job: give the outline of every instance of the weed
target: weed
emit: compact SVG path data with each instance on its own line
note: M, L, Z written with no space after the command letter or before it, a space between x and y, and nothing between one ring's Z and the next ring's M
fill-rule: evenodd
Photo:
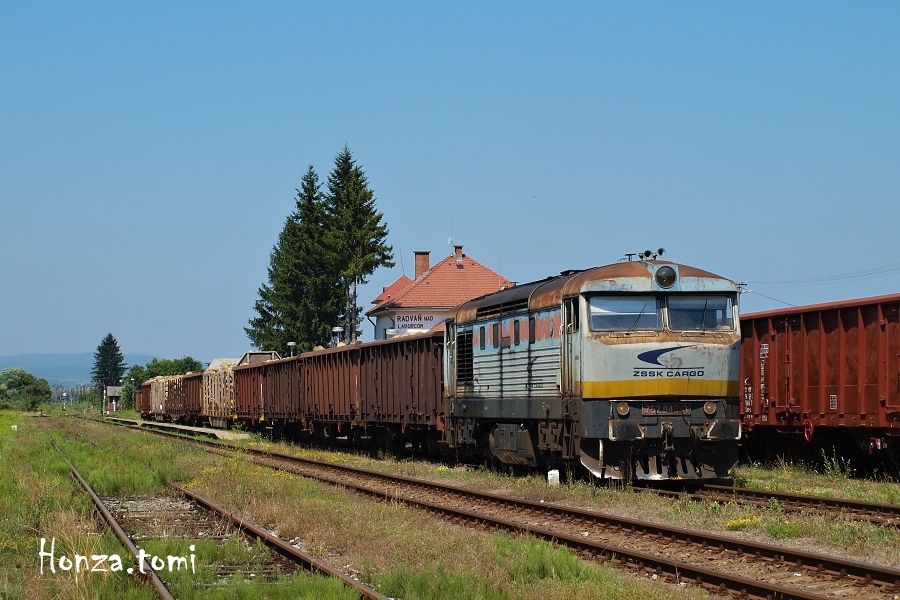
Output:
M743 530L744 529L751 526L757 525L762 519L758 516L748 516L746 517L742 517L726 521L725 528L731 531Z
M852 473L852 471L849 458L838 457L835 449L830 456L823 449L821 452L823 460L823 474L834 479L847 479Z

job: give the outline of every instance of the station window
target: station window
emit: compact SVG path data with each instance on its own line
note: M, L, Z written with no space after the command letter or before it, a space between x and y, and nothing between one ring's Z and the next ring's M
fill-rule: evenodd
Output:
M486 328L482 325L479 330L479 334L480 342L479 340L480 350L484 350L486 346Z
M520 322L517 318L513 323L514 337L514 344L519 345L521 340L520 339Z
M492 327L492 340L494 348L499 348L500 344L500 327L499 323L494 323Z
M529 317L528 325L529 331L528 330L529 340L529 344L534 344L536 340L536 320L534 316Z

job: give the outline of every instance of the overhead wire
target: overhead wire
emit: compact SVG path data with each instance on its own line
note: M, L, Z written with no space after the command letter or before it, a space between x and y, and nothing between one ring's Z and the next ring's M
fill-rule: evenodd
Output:
M892 263L866 269L830 275L790 280L758 281L749 281L748 284L755 284L779 286L808 285L858 280L878 277L897 272L900 272L900 263Z
M785 301L762 293L756 290L748 289L742 293L753 293L761 296L768 299L784 304L790 307L795 307L796 305L790 303Z

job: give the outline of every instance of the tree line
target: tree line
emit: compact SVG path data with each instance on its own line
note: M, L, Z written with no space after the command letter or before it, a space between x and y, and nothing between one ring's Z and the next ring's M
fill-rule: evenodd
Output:
M309 166L296 191L295 208L287 217L277 241L271 251L266 282L260 285L254 307L255 315L244 330L256 349L286 352L288 342L296 342L298 353L328 344L335 326L343 328L341 338L347 341L356 341L362 317L357 288L380 266L393 266L393 248L386 242L388 228L375 204L375 197L362 167L355 161L347 145L336 156L324 191L314 167Z
M201 372L205 370L203 363L189 356L185 356L179 359L164 359L154 358L145 365L133 365L125 375L122 392L122 408L135 408L134 398L135 392L143 383L157 376L164 376L179 375L191 372Z
M92 369L92 382L102 396L103 387L110 385L122 385L121 403L123 408L134 408L134 400L135 390L148 380L157 376L179 375L190 372L200 372L204 370L204 365L193 357L187 356L177 359L154 358L145 365L133 365L128 370L118 342L111 332L101 340L94 355L94 365Z
M52 394L51 389L46 379L40 378L20 368L8 368L0 372L0 409L35 410L40 403L50 401Z
M374 194L363 169L355 160L347 145L336 156L324 190L314 166L309 165L296 192L294 209L287 217L270 255L266 281L260 285L253 316L245 330L255 348L285 353L289 341L296 342L298 352L304 352L329 343L334 327L341 326L343 340L356 341L362 317L357 288L380 266L393 266L393 248L386 242L388 228L376 207ZM203 365L191 357L179 359L154 359L146 365L134 365L128 370L117 339L109 332L101 341L95 353L91 379L100 393L105 386L122 384L122 407L134 407L134 392L144 382L156 376L172 375L203 371Z

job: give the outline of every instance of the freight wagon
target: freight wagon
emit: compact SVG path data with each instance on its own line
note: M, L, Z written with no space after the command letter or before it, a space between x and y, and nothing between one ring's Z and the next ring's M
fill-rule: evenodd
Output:
M748 455L765 459L780 455L821 459L824 451L828 456L847 457L858 464L888 464L896 472L900 454L900 294L797 307L747 314L741 317L742 340L741 359L742 406Z
M170 411L175 402L175 397L178 388L175 376L157 376L148 381L150 388L150 398L151 400L150 413L151 418L158 421L167 421L172 419Z
M170 420L184 424L196 424L200 419L203 373L198 372L175 376L169 380L169 407L167 411Z
M239 421L250 427L254 427L259 423L265 421L265 409L263 403L263 390L265 370L262 366L267 360L276 360L280 358L276 352L266 351L268 352L247 352L233 369L234 387L235 393L234 400L234 420Z
M135 389L135 410L140 413L142 418L149 418L151 414L151 393L150 391L151 385L149 381L142 384L139 389Z
M437 452L437 444L443 432L443 332L413 334L365 344L357 344L302 354L297 372L302 382L298 403L302 406L304 427L319 442L346 435L356 445L396 449L408 443Z
M233 369L240 361L233 359L217 359L212 361L203 375L201 405L201 419L206 421L213 427L224 428L228 427L234 415L234 378Z

